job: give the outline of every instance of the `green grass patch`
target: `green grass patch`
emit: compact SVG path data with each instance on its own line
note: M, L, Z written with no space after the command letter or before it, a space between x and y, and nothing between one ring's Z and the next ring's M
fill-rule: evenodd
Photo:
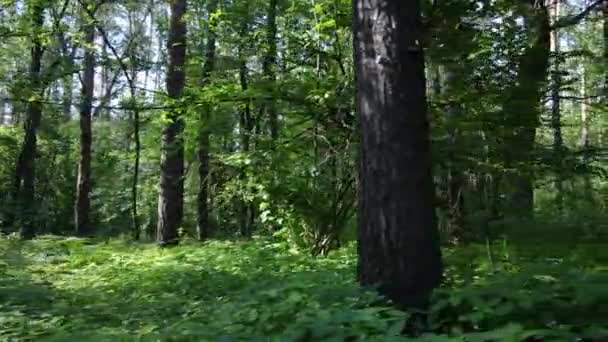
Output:
M406 314L386 306L374 293L362 291L355 282L356 255L352 245L325 257L313 258L284 244L262 239L251 241L215 241L202 244L186 243L173 249L160 249L152 245L127 243L119 240L97 243L86 240L45 237L31 242L0 240L0 336L6 340L108 341L157 340L211 341L220 340L300 341L359 340L400 341L406 338L397 336ZM446 287L437 293L432 317L434 333L421 338L428 340L460 340L464 337L485 340L497 335L514 340L529 336L552 336L557 339L584 336L593 338L607 336L608 298L605 246L581 246L565 250L557 246L535 249L528 246L520 248L498 243L493 248L491 260L485 247L474 245L446 251L447 277Z

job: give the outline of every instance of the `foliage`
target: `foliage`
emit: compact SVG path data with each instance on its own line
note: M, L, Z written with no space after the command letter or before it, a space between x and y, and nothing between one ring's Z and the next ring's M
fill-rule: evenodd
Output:
M348 339L406 341L398 334L407 315L389 307L374 293L361 290L354 281L355 253L352 245L328 256L315 259L284 244L260 237L250 241L215 241L202 244L190 243L171 249L158 249L152 246L112 239L97 241L47 236L25 243L7 237L0 242L0 297L1 337L11 339L34 339L43 341L102 340L213 340L332 341ZM529 248L501 248L493 273L489 270L483 245L447 250L448 282L436 295L431 315L432 331L419 339L424 341L465 340L469 341L494 339L520 341L533 336L566 340L583 337L600 339L608 336L606 304L608 291L604 285L608 279L608 256L604 245L582 245L565 253L556 245L545 244L539 254L524 254ZM598 254L577 258L578 251L595 249Z

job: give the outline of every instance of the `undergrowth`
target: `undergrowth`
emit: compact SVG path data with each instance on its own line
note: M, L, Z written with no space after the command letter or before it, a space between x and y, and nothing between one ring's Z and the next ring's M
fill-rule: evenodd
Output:
M261 239L250 241L215 241L202 244L186 243L173 249L159 249L155 246L115 240L104 242L60 238L48 236L26 243L8 239L0 241L0 336L5 340L66 341L216 341L250 340L269 341L400 341L408 338L397 336L407 315L392 308L373 293L360 290L355 281L356 250L351 245L326 257L313 258L283 244ZM608 338L608 254L605 245L589 246L547 246L519 248L498 242L490 249L478 244L445 251L447 283L435 296L431 320L431 331L418 339L422 341L509 341L540 340L570 341L582 338L601 341Z

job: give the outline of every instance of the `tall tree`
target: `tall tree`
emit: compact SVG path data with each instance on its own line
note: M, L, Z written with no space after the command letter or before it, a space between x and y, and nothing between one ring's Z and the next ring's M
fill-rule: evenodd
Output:
M277 0L270 0L268 9L266 29L266 54L263 61L263 69L269 89L275 89L275 81L276 77L275 72L277 56L277 25L276 21L277 17ZM278 116L275 104L271 99L267 104L267 109L269 117L270 132L273 144L275 144L279 134L278 120Z
M402 307L416 307L425 306L431 291L441 282L442 266L436 219L434 212L434 193L431 169L430 130L427 116L424 54L421 44L421 11L419 1L385 0L354 0L354 40L357 88L357 108L361 127L359 189L358 281L363 285L377 285L382 293Z
M201 127L199 132L198 147L197 153L199 164L199 187L197 197L197 238L202 241L208 238L210 233L209 224L208 192L209 180L209 152L210 144L209 137L210 133L209 128L209 119L211 106L207 104L201 111L200 116ZM205 57L205 63L203 67L202 84L203 88L208 82L215 65L216 43L216 36L214 24L211 20L208 20L207 40L204 53ZM216 0L210 0L208 3L208 15L210 19L213 16L216 10L217 5Z
M181 224L183 215L184 189L184 147L181 135L184 126L180 107L176 106L171 112L166 115L166 121L162 129L160 190L158 204L157 242L162 246L178 243L178 229ZM168 59L168 67L166 85L168 96L175 104L179 102L182 95L185 83L185 69L187 28L184 19L187 7L186 0L171 0L170 5L169 36L167 41Z
M447 97L446 120L448 134L447 161L447 221L446 226L447 234L452 242L457 243L464 238L465 221L464 210L464 193L465 177L459 168L457 154L458 144L460 140L460 133L457 127L458 120L461 120L463 109L456 96L459 80L463 71L452 61L446 61L443 70L443 86L439 88L445 92Z
M95 26L90 17L84 16L85 23L83 27L85 52L84 57L84 68L82 80L80 112L80 158L78 166L78 172L75 209L75 227L77 235L86 235L91 233L90 210L91 174L91 163L92 127L91 123L92 117L92 104L94 95L95 67L95 57L94 53L95 35Z
M561 117L561 99L560 94L562 82L560 60L560 36L559 29L557 28L551 31L551 45L553 56L553 61L551 97L552 106L551 111L551 124L553 132L553 145L554 161L556 172L556 179L555 183L556 193L556 203L560 213L563 208L563 179L561 163L562 163L563 143ZM552 14L554 24L559 18L561 5L560 0L555 0L553 5Z
M29 82L29 88L32 94L27 106L24 127L25 135L18 159L15 177L14 196L19 208L18 212L21 223L20 233L23 239L30 239L36 234L36 219L37 213L35 199L36 164L37 146L37 132L41 122L42 114L42 106L40 99L44 93L41 78L42 59L44 52L43 40L44 8L41 1L34 1L28 9L31 16L32 34L32 45L30 49Z
M549 66L551 38L551 29L549 13L544 1L526 0L522 15L527 29L528 41L527 47L519 57L516 82L507 90L503 106L504 127L503 146L503 156L506 167L509 171L504 178L507 196L505 211L512 217L529 218L533 217L534 201L534 182L533 175L530 165L533 160L533 153L535 149L536 131L540 122L540 105L543 95Z
M604 45L603 47L604 71L604 103L608 104L608 0L604 1L603 9L602 14L603 12L603 41Z

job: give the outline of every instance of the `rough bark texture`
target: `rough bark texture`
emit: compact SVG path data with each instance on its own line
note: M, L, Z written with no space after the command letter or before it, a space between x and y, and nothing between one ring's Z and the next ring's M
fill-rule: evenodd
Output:
M37 207L35 200L36 161L37 149L37 131L40 125L42 113L42 107L40 102L36 101L30 101L27 106L24 128L25 134L23 144L18 158L15 181L14 192L14 197L18 206L17 213L21 222L21 227L20 231L22 239L29 239L33 238L36 232L36 225ZM42 96L43 93L41 81L41 65L44 49L38 32L42 27L44 19L44 9L41 5L36 3L32 9L32 26L35 34L32 37L31 56L29 70L30 89L35 97Z
M200 114L200 120L203 126L200 128L197 154L199 163L199 187L197 197L197 238L202 241L208 238L210 234L208 197L209 189L209 155L210 143L209 138L210 134L209 125L209 119L211 107L206 105ZM215 66L216 44L216 36L215 29L209 24L208 31L208 36L205 51L205 64L203 68L202 84L203 88L208 82L209 77ZM208 10L209 16L216 11L216 1L209 1L208 6Z
M517 80L514 86L510 89L503 106L504 120L503 154L506 168L510 171L504 177L507 198L505 210L508 216L519 218L533 218L534 193L533 174L529 168L534 158L536 131L540 121L540 103L543 96L549 66L551 33L548 10L541 1L530 0L525 20L529 28L530 43L519 59Z
M87 47L84 58L84 74L82 80L81 100L80 109L80 158L78 166L77 190L75 208L75 229L77 235L84 236L91 234L92 230L90 219L91 166L92 124L91 126L92 108L92 104L94 93L95 65L94 51L91 47L95 40L95 25L89 24L84 27L85 43Z
M359 186L358 280L363 285L378 285L380 292L402 307L424 307L430 293L442 280L442 267L438 233L433 204L434 193L432 180L429 129L427 116L423 50L420 44L420 5L418 1L386 0L354 0L354 38L357 87L357 106L361 127Z
M178 243L178 229L182 223L184 194L184 148L181 135L183 131L183 119L179 109L168 114L162 131L161 148L161 165L160 190L158 208L157 241L160 245L169 245ZM166 84L168 96L174 100L179 100L183 92L185 81L186 33L187 34L186 24L183 19L186 9L186 0L172 0L170 7L171 11L167 47L169 60Z

